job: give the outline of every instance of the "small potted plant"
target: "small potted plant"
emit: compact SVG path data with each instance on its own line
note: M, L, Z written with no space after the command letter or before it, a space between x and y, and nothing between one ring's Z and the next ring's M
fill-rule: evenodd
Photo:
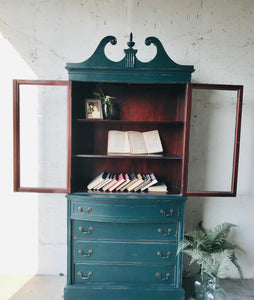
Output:
M243 273L235 253L236 250L244 251L241 247L228 241L229 234L232 227L236 227L236 225L229 223L223 223L215 227L215 229L208 231L204 229L201 221L199 224L199 228L200 229L185 233L183 241L179 244L177 254L178 254L182 251L191 257L190 264L195 263L199 264L199 273L193 276L191 292L194 299L225 299L225 294L219 285L219 278L223 278L226 276L228 269L231 265L235 266L239 274L240 278L243 278Z
M119 110L117 106L113 101L113 100L117 98L107 95L105 95L100 85L97 85L96 87L96 91L93 92L93 95L97 98L101 99L102 101L103 115L104 119L118 119L119 117Z

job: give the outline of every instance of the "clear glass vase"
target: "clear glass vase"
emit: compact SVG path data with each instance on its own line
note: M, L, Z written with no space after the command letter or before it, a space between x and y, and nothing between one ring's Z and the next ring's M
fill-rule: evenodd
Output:
M201 275L201 273L197 273L193 275L190 280L190 290L192 299L199 300L203 300L204 298L204 294L207 280L206 275Z
M204 300L225 300L226 298L226 294L224 290L220 287L219 283L219 279L215 277L210 279L209 279L206 285L204 295Z
M192 299L199 300L224 300L226 299L226 295L224 290L220 287L219 283L219 279L215 277L211 277L204 273L203 274L200 273L194 274L191 279L191 293Z
M103 102L103 118L106 119L110 119L115 120L119 119L119 109L118 104L114 102L110 99L108 99Z

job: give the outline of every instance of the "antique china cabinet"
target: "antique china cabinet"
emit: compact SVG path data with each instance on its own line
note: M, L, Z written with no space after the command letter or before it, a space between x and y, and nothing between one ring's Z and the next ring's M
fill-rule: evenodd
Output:
M108 59L104 52L107 44L116 45L116 37L108 36L102 39L93 55L87 60L81 63L67 63L66 68L69 74L69 81L14 80L14 191L26 192L66 193L68 209L68 260L67 283L64 294L64 300L99 300L119 299L123 300L138 299L151 300L184 299L184 291L182 287L182 255L176 256L177 246L183 235L185 203L187 196L236 196L242 98L243 86L191 83L191 77L194 67L190 65L179 65L172 61L166 53L160 41L154 37L149 37L144 41L147 46L153 44L158 52L150 62L142 62L137 58L131 33L124 58L119 63ZM65 89L67 102L67 126L62 128L67 131L67 145L65 149L67 157L65 187L31 186L22 184L21 168L20 147L22 137L20 131L20 97L22 88L33 88L34 86L47 87L53 86ZM189 190L188 168L190 129L192 100L194 93L207 91L212 95L218 92L232 92L236 100L235 121L232 149L232 174L228 190ZM102 171L116 173L133 173L156 174L158 180L166 183L168 193L128 192L91 192L86 189L87 184ZM107 155L107 135L109 130L134 131L142 132L155 129L159 131L163 147L163 153L158 155ZM105 94L114 96L119 110L118 119L85 119L84 99L94 98L93 93L99 83ZM55 167L55 177L59 168Z

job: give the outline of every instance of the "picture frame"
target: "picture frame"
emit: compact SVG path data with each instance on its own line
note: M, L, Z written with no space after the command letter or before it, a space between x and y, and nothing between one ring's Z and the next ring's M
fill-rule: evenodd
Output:
M99 99L85 99L85 103L86 119L103 119L102 106L101 100Z

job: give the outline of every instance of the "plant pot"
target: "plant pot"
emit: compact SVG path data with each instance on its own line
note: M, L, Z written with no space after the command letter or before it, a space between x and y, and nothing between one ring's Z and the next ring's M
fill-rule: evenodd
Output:
M226 295L224 290L220 287L219 283L219 279L215 277L211 277L205 273L204 272L202 276L201 273L197 273L192 276L190 280L190 290L192 298L196 300L224 300L226 299Z
M215 277L210 279L209 279L206 285L204 296L204 300L225 300L226 298L226 294L224 290L220 287L219 283L219 279Z
M117 103L115 103L111 100L108 100L103 103L103 115L104 119L108 119L115 120L119 119L119 108Z

